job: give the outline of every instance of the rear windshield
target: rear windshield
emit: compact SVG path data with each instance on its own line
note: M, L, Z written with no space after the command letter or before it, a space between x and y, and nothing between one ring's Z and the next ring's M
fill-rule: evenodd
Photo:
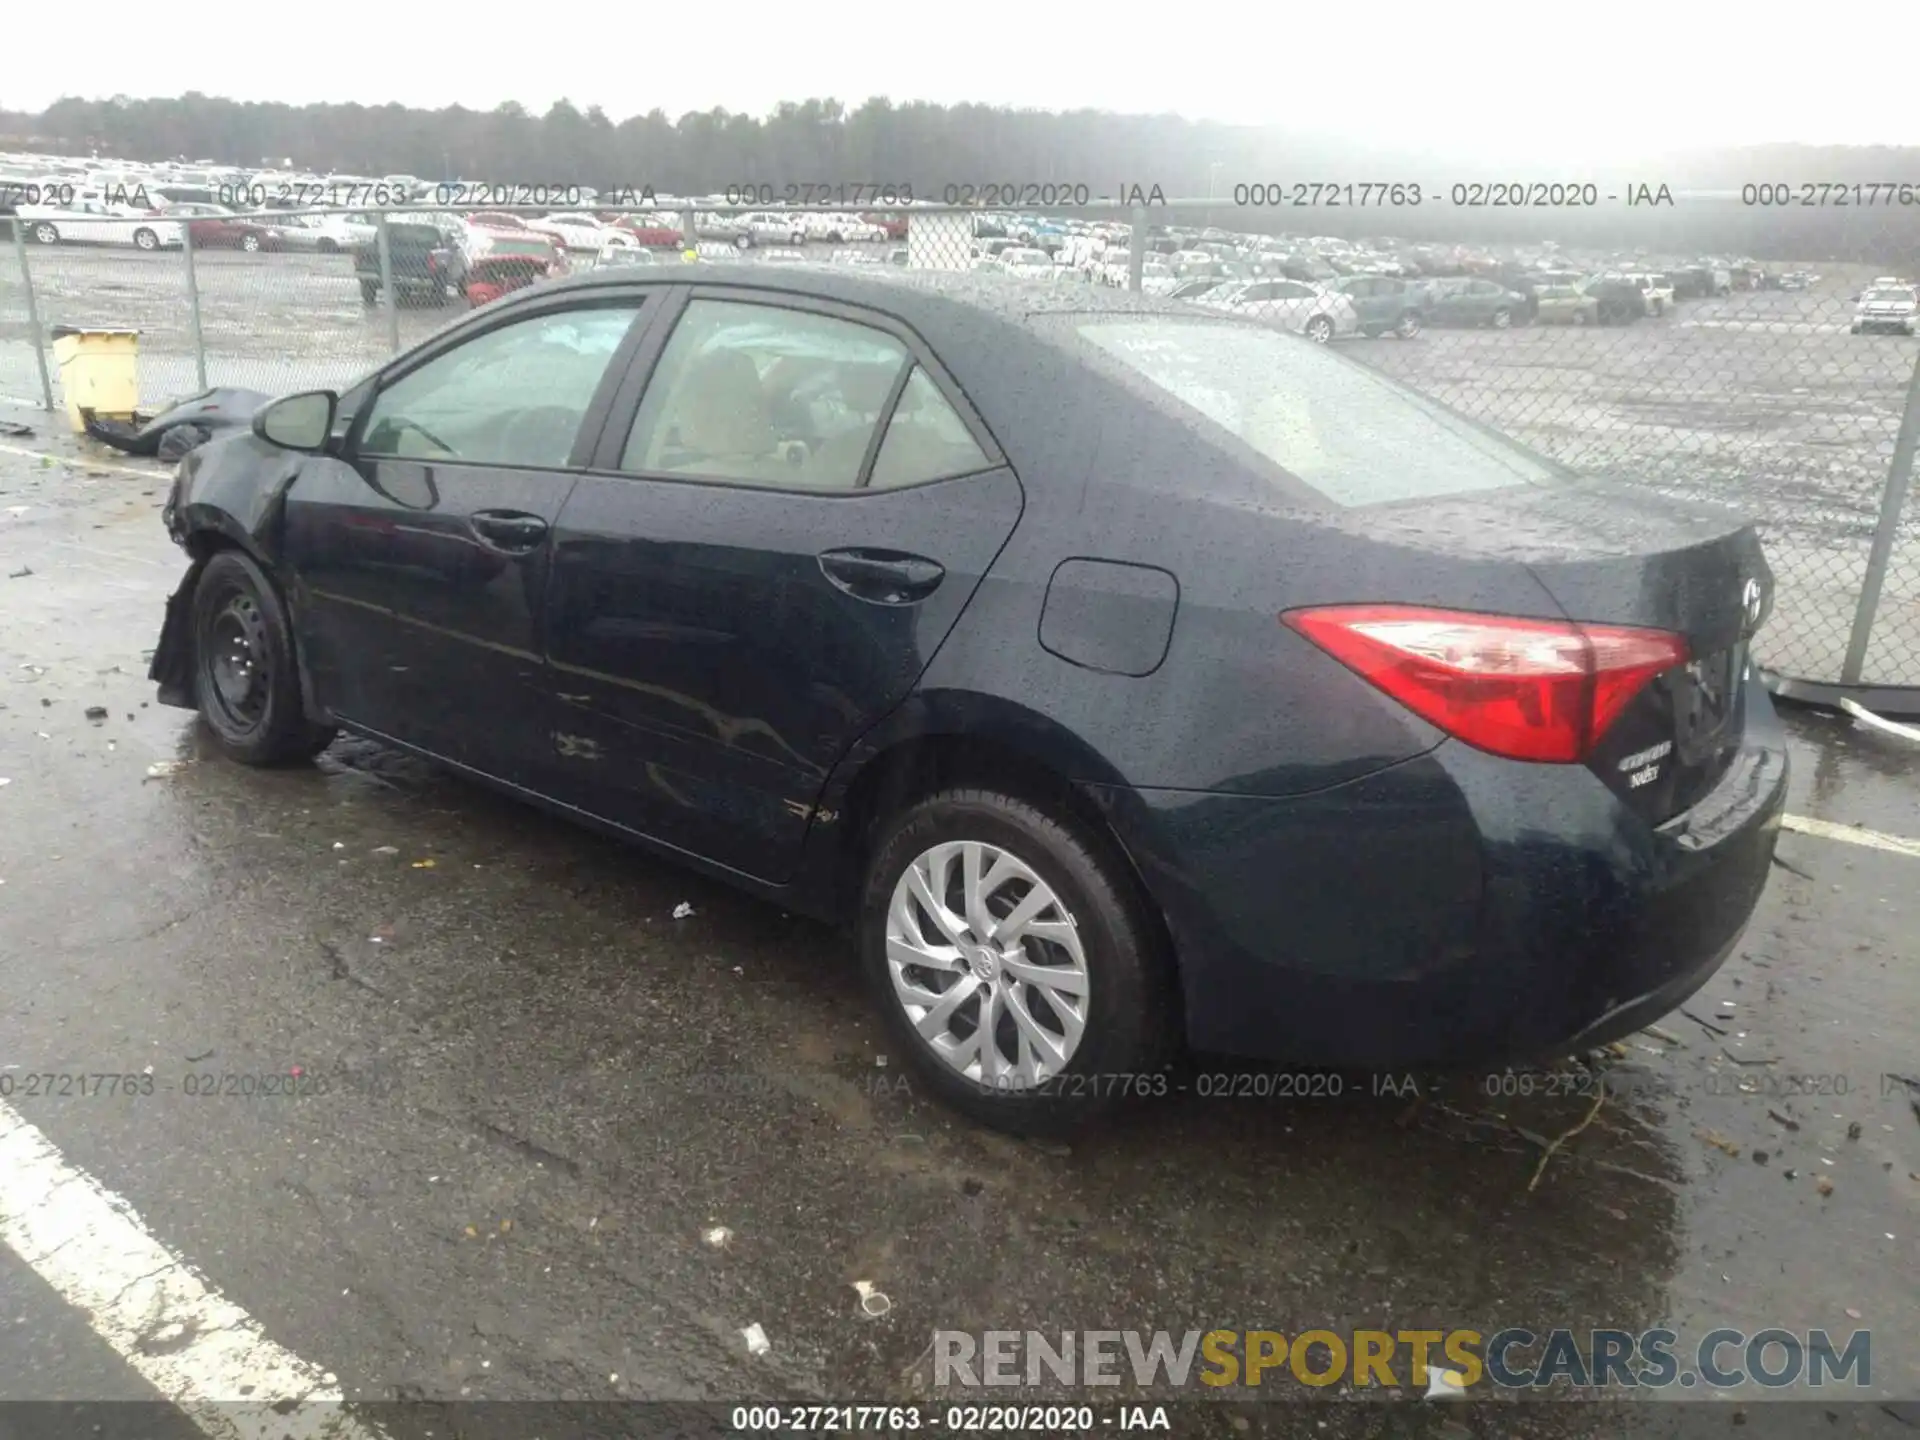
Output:
M1182 405L1204 417L1324 497L1342 506L1358 506L1558 482L1559 476L1547 461L1371 370L1310 341L1252 326L1176 319L1127 320L1087 317L1077 327L1080 336Z

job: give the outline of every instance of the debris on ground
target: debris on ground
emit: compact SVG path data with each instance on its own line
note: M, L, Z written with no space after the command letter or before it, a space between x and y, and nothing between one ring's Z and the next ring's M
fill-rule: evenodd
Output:
M30 567L23 567L19 570L10 572L8 578L23 578L31 576L35 573Z
M689 903L684 901L677 904L672 913L672 918L677 920L692 917L695 913L694 907Z
M1860 1122L1856 1121L1849 1123L1845 1137L1850 1141L1858 1141L1861 1137L1863 1128Z
M84 714L86 719L92 722L101 723L107 720L109 713L105 706L94 705L86 708Z
M412 862L412 868L419 869L432 869L437 867L437 861L430 857Z
M1799 1123L1776 1109L1769 1108L1767 1112L1769 1117L1790 1131L1798 1131L1800 1127Z
M769 1340L759 1322L754 1322L740 1331L745 1340L749 1354L756 1355L767 1353L771 1348Z
M5 421L0 423L0 434L12 438L31 438L35 433L32 427L19 422Z
M1681 1038L1657 1025L1645 1026L1643 1032L1659 1040L1672 1045L1679 1046L1685 1043Z
M718 1249L725 1248L730 1241L733 1233L728 1227L716 1225L702 1232L702 1241L711 1248Z
M0 777L0 786L10 785L11 781L9 777Z
M874 1286L872 1282L863 1280L853 1282L853 1287L859 1295L862 1313L870 1318L879 1318L889 1313L891 1306L890 1298Z
M1580 1122L1551 1141L1545 1148L1526 1189L1531 1192L1536 1188L1553 1154L1566 1142L1585 1129L1597 1116L1606 1098L1607 1088L1603 1085L1596 1087L1593 1103Z
M1466 1398L1466 1379L1459 1371L1436 1368L1430 1371L1428 1387L1424 1399L1443 1399Z
M1696 1132L1697 1137L1711 1146L1722 1151L1732 1158L1738 1158L1741 1153L1741 1147L1735 1142L1713 1130L1702 1130Z
M1827 1177L1821 1176L1816 1179L1816 1189L1822 1197L1830 1196L1834 1190L1834 1183Z
M1920 745L1920 728L1891 721L1867 709L1849 697L1843 697L1839 703L1842 709L1863 725Z
M398 847L390 845L381 845L374 848L373 853L381 855L395 855L399 853Z
M151 779L174 775L185 769L190 762L185 760L176 759L157 761L147 767L146 778Z

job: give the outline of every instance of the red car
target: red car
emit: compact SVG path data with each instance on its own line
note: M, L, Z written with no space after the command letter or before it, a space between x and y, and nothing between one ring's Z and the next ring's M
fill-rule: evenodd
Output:
M476 212L465 217L467 224L484 230L521 232L532 233L523 217L504 212Z
M285 241L280 229L264 222L237 218L233 212L220 205L188 202L162 206L159 213L184 223L189 231L193 245L199 248L234 248L249 252L284 249Z
M633 236L641 245L653 248L679 248L683 242L683 234L677 221L671 221L659 216L616 215L600 215L605 222Z
M908 218L898 214L874 212L860 215L860 219L867 223L882 226L889 240L897 240L906 238L908 231Z
M516 254L495 254L478 257L469 263L464 288L470 308L478 308L516 290L530 286L540 280L557 277L555 265L536 256Z

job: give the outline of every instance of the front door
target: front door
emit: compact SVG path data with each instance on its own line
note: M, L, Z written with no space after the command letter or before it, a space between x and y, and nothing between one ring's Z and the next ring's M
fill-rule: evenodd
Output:
M905 698L1018 521L1023 495L983 427L917 340L881 316L792 298L752 301L724 289L694 290L655 363L638 367L611 419L593 470L581 478L559 517L548 603L548 642L560 719L552 742L567 784L562 797L641 833L767 881L789 878L826 774L857 738Z
M320 702L351 722L517 783L538 784L548 689L539 631L554 523L576 478L575 462L596 437L619 372L613 363L624 340L637 333L643 302L629 294L515 310L386 376L356 417L340 463L310 465L287 497L287 554L300 579L299 627Z

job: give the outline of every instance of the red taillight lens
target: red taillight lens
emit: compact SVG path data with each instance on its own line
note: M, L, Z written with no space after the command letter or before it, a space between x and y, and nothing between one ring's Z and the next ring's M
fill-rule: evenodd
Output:
M1689 659L1685 637L1664 631L1489 615L1393 605L1361 605L1290 611L1280 619L1418 715L1466 743L1506 758L1549 763L1572 763L1583 759L1648 681Z

